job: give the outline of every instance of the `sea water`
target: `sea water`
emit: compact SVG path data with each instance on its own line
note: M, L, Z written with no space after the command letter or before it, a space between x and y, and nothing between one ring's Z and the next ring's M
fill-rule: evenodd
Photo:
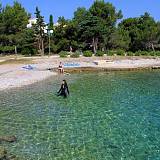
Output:
M160 160L160 71L140 71L138 72L130 72L86 73L69 75L65 77L53 77L49 79L29 86L0 92L0 136L9 135L14 135L18 138L16 143L8 143L2 142L0 145L6 148L8 152L15 155L22 160ZM56 96L57 91L63 78L67 79L70 91L70 96L66 99Z

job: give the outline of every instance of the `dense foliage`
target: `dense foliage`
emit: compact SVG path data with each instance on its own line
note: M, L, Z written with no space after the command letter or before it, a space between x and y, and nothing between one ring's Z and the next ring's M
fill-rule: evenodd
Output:
M21 5L20 3L16 2L14 2L13 6L10 6L8 5L0 10L0 52L3 53L12 53L16 50L15 48L21 49L23 47L21 44L21 38L24 37L24 42L26 37L23 36L27 34L26 32L30 32L25 30L30 16ZM29 43L27 43L27 45L29 45ZM24 44L26 44L26 43L25 41Z
M121 10L117 10L111 3L106 2L103 0L95 0L89 9L82 7L78 8L74 13L73 19L67 21L63 16L59 17L57 25L54 25L53 21L53 17L54 16L50 15L48 24L44 23L44 18L41 13L37 6L35 13L35 16L38 22L30 28L26 27L31 16L22 6L19 2L14 2L13 6L7 5L4 7L0 3L0 54L10 54L15 53L29 55L41 54L40 55L48 54L49 49L48 45L50 41L50 50L52 54L59 53L62 57L66 55L67 52L73 52L77 51L83 52L85 56L91 56L91 53L93 53L97 56L101 56L105 53L109 55L154 55L159 55L160 45L160 22L156 22L153 17L150 16L149 13L145 13L141 17L131 18L121 20L123 16ZM48 30L53 30L53 34L48 35ZM71 55L73 57L77 57L80 55L76 53ZM47 25L47 33L43 33ZM48 41L48 36L50 38Z
M88 57L92 57L92 55L93 53L89 50L85 51L84 50L83 56Z

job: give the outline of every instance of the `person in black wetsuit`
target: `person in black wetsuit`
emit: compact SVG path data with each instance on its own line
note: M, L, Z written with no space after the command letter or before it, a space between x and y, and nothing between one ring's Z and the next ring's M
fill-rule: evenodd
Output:
M64 98L68 97L66 96L69 95L69 91L68 86L66 80L63 80L61 86L60 90L56 93L58 93L58 96L63 96Z

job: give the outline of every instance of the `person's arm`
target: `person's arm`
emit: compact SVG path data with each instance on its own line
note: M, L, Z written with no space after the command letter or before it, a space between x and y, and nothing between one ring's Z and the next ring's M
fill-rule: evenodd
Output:
M62 84L61 87L57 93L59 94L62 90Z
M68 85L67 87L66 85L68 94L70 94L69 91Z

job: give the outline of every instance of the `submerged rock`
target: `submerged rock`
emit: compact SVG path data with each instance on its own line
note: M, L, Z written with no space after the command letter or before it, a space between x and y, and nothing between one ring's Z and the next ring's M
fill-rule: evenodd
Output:
M15 155L9 154L5 148L0 146L0 160L18 160L18 159Z
M4 147L0 147L0 160L6 160L7 156L7 151Z
M18 160L18 158L14 155L10 155L9 157L8 155L8 160Z
M0 160L18 160L16 156L12 154L8 153L8 152L4 147L0 146ZM7 142L12 143L17 141L17 140L16 136L0 136L0 143L3 142Z
M17 138L14 136L0 136L0 142L4 142L2 141L12 143L17 141Z

